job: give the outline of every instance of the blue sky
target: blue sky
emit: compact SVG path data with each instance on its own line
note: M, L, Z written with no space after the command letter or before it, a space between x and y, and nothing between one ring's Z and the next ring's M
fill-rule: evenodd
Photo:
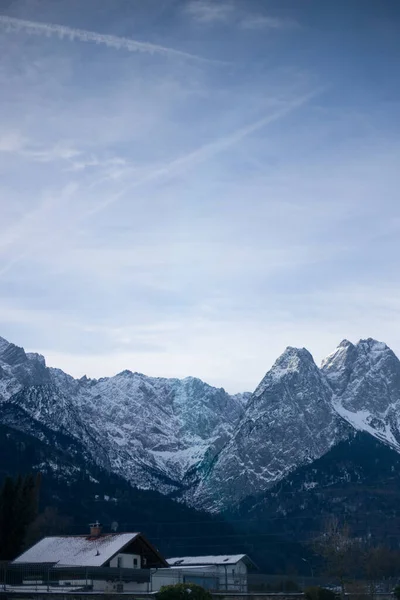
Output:
M399 1L235 0L0 0L0 335L28 349L44 353L49 364L77 375L97 377L128 369L162 377L194 375L234 392L253 389L286 345L306 346L318 361L345 338L377 337L400 353L400 282L399 278L400 224L399 180L400 146L399 64L400 56L400 8Z

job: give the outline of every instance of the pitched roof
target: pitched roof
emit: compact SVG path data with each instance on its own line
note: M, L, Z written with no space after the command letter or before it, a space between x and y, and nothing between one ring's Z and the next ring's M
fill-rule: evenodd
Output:
M243 559L247 563L252 564L252 561L248 558L246 554L239 554L237 555L219 555L215 556L211 555L207 556L196 556L182 557L168 558L167 561L170 566L178 567L179 566L195 566L218 565L229 565L236 564Z
M83 566L98 567L103 565L140 535L139 533L114 533L112 534L105 534L97 537L83 536L68 536L46 537L33 546L13 561L14 564L27 563L49 563L67 566Z

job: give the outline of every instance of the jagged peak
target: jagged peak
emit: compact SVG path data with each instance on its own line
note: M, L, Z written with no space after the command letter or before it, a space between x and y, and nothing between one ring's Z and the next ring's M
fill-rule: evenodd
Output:
M288 346L275 362L272 368L273 369L276 367L285 367L289 370L295 370L303 363L314 363L314 360L310 352L305 348L299 348Z
M348 364L348 360L357 360L357 356L360 360L364 356L369 358L373 364L388 353L393 354L390 348L383 342L370 338L366 339L360 339L355 345L347 340L343 340L336 349L323 360L321 364L321 369L327 373L330 371L337 371L343 368Z
M266 374L254 393L255 396L259 396L271 382L276 382L289 373L299 372L307 370L311 367L318 371L318 369L310 352L305 348L299 348L288 346L276 361L270 370Z
M369 338L365 339L360 339L356 345L357 348L361 348L367 351L385 351L390 350L386 343L382 342L379 341L373 338Z
M343 339L340 343L335 349L335 350L322 360L321 365L321 370L328 370L338 366L345 363L350 352L354 351L356 346L347 339Z
M348 340L347 339L343 339L338 346L337 349L342 348L349 348L354 347L354 344Z
M32 361L36 361L40 363L45 366L46 366L45 357L39 353L31 352L27 352L26 355L28 359Z
M124 369L124 370L118 373L117 373L116 377L126 376L131 377L134 373L130 370L128 369ZM141 375L137 373L136 373L134 374L136 375Z
M27 356L23 348L9 342L3 338L0 338L0 350L1 360L11 365L14 365L25 362L28 360Z
M0 336L0 352L1 352L6 349L9 345L12 345L6 339Z

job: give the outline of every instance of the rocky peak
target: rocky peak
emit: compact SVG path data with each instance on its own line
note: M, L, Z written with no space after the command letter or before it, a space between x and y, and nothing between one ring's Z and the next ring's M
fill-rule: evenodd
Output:
M276 361L271 369L265 376L255 391L253 397L260 397L266 389L274 383L278 383L282 378L297 378L301 379L305 377L313 376L320 380L320 375L319 370L314 361L312 356L309 351L304 348L287 347L286 349Z
M332 392L308 350L289 347L284 351L264 378L247 404L244 415L230 440L218 455L196 491L196 502L205 507L214 509L267 489L295 468L323 455L333 445L348 435L348 428L331 404Z
M397 448L400 446L400 362L392 351L387 345L371 338L359 341L355 346L348 342L338 347L322 364L322 370L334 394L332 403L338 413L356 428L367 432Z
M10 344L8 341L0 336L0 356L2 353Z
M368 410L374 412L383 412L395 401L399 400L400 386L400 362L390 348L383 343L370 338L365 340L361 340L355 345L348 343L340 346L322 363L322 370L341 405L345 408L352 411Z
M42 365L42 366L46 366L46 364L45 357L39 353L29 352L30 353L26 353L26 357L31 361L36 361Z
M395 357L394 353L391 350L385 343L370 338L363 340L361 340L357 343L356 348L359 356L366 359L370 366L376 365L378 363L383 359L389 357Z
M13 344L8 342L2 338L0 340L0 360L8 365L13 366L26 362L28 359L23 349Z
M343 340L335 350L322 361L321 366L321 370L328 380L333 390L337 393L341 393L346 387L350 378L353 366L357 353L356 347L352 343L347 340Z

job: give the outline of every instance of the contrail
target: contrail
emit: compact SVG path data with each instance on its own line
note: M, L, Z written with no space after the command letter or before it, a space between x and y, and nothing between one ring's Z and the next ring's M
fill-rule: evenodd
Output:
M228 135L220 138L202 146L187 154L172 161L166 165L162 166L130 184L106 200L98 204L97 206L82 214L82 218L86 218L103 210L118 201L124 194L130 190L163 177L178 175L194 166L203 162L226 150L248 136L279 120L304 105L327 89L326 85L298 98L272 113L248 125L243 127Z
M95 32L53 24L32 21L1 15L0 16L0 24L8 31L19 31L24 30L31 34L50 36L56 34L61 40L65 37L72 41L77 40L84 42L92 42L105 45L119 50L124 49L130 52L136 52L161 55L202 62L222 64L222 61L216 61L171 48L118 36L102 34Z
M304 105L327 89L327 85L317 89L290 102L281 108L266 116L225 136L206 144L183 156L171 161L167 164L156 169L128 185L123 189L91 209L81 212L76 221L83 221L102 211L120 200L128 191L164 177L174 176L186 171L195 165L200 164L233 146L248 136L279 120ZM5 274L16 264L32 253L32 245L28 249L16 256L0 269L0 276ZM46 244L47 238L35 246L38 248ZM73 223L70 227L76 226Z

